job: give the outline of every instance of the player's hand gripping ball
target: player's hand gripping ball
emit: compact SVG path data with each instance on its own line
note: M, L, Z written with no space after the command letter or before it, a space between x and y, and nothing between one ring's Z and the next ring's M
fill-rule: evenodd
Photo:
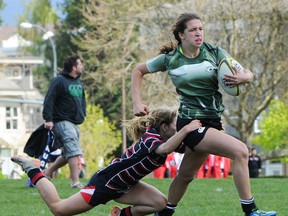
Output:
M225 77L225 74L235 75L237 73L235 69L232 67L236 67L238 70L239 71L243 73L243 68L239 62L232 58L224 58L220 63L218 67L218 81L223 90L230 95L234 96L238 96L242 90L243 84L239 84L232 87L231 86L227 84L227 81Z

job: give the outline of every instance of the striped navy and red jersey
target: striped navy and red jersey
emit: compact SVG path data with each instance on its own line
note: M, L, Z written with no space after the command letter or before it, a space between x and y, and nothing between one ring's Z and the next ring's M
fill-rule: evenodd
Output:
M107 167L97 172L99 173L104 172L108 179L106 186L114 190L126 190L137 183L142 178L164 164L166 159L167 155L160 155L155 153L155 149L164 143L159 133L153 128L148 128L142 136L137 143L128 148L121 156L121 158L115 158Z

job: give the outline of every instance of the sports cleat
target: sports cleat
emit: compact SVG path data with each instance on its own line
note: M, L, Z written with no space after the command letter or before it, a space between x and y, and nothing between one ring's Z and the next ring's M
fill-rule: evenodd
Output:
M22 156L13 156L12 155L11 160L21 166L22 170L26 173L27 173L32 169L36 168L40 168L40 161L37 159L26 158Z
M276 216L277 212L273 211L267 211L267 212L262 210L256 209L258 210L253 211L248 215L251 216Z
M110 211L110 214L107 216L119 216L121 211L121 208L118 206L113 206Z
M167 208L166 206L166 208L159 212L154 213L154 216L172 216L174 214L175 210L173 209Z
M71 188L76 188L80 189L84 188L84 187L81 182L77 182L79 183L71 184Z

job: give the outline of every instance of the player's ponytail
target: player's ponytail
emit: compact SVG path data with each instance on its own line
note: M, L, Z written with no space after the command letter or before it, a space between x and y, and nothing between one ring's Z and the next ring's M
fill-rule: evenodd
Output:
M123 122L122 125L126 127L129 135L134 142L138 141L147 129L147 128L151 127L155 129L159 132L160 130L160 126L163 124L168 124L172 123L177 114L177 110L173 110L169 108L159 108L151 111L148 115L139 117L134 117L133 119Z

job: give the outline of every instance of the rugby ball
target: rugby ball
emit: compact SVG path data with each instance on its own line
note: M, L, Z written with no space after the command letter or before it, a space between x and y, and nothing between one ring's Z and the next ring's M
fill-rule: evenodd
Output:
M241 84L231 87L226 84L226 81L225 74L235 75L236 73L236 72L233 67L233 66L237 67L240 72L243 72L243 68L239 62L232 58L223 58L218 67L218 81L220 85L227 94L234 96L238 96L240 93L242 89L243 85Z

